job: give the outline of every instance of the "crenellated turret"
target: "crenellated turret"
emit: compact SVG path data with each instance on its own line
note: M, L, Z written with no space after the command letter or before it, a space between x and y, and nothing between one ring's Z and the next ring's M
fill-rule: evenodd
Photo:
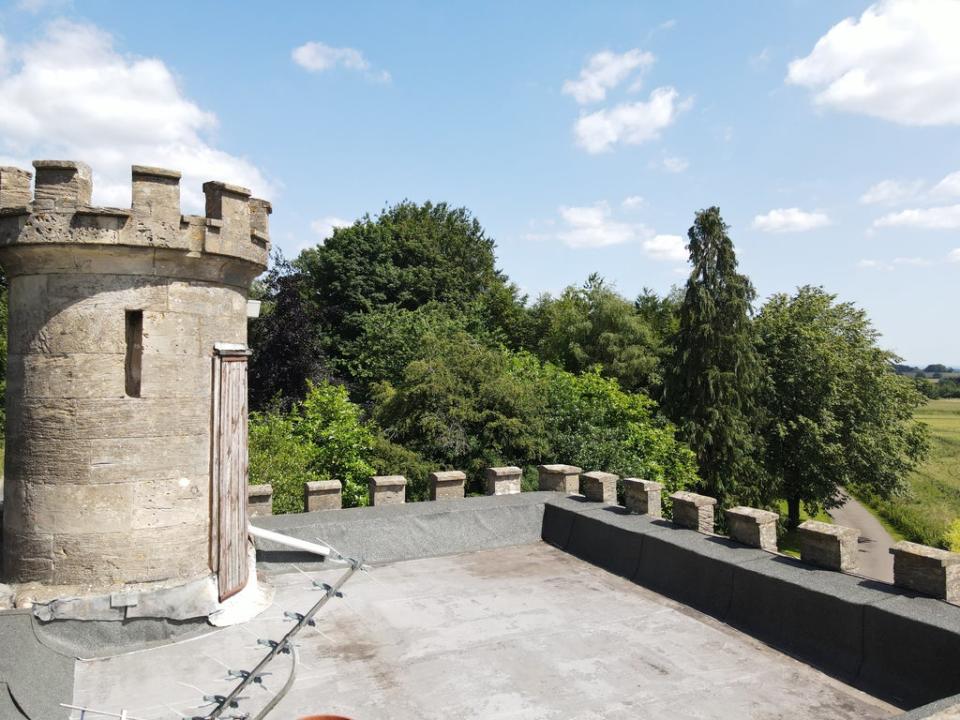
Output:
M207 182L203 187L206 198L205 216L182 215L180 205L180 172L155 167L132 166L132 200L131 209L91 207L92 175L89 165L73 161L45 160L33 162L36 173L33 194L30 187L32 173L13 167L0 167L0 246L43 244L100 244L175 250L229 257L251 264L251 279L266 267L269 250L268 217L271 207L267 201L252 198L249 189L221 182Z
M6 399L7 413L1 582L38 584L33 600L93 595L106 599L93 616L120 619L142 612L205 613L215 602L243 585L247 574L245 499L247 299L251 281L267 267L269 202L250 197L250 190L220 182L205 183L206 214L183 216L180 205L180 173L156 167L133 166L131 208L91 207L92 175L87 164L64 161L36 161L34 175L18 168L0 167L0 260L9 282L9 348ZM115 592L145 594L174 587L178 595L174 605L115 606L110 599ZM47 606L44 617L92 617L89 603L76 611L68 604Z

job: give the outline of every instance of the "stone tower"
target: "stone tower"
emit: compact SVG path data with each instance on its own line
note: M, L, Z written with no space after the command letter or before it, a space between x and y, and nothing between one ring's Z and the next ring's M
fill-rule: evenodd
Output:
M79 162L36 161L33 193L30 173L16 168L0 167L0 261L9 280L9 344L2 556L2 579L9 583L38 583L47 598L102 594L116 598L188 584L219 582L220 599L238 590L246 580L246 375L247 299L250 282L267 267L269 202L252 198L247 189L218 182L205 183L206 216L181 215L179 173L158 168L133 166L131 209L91 208L91 168Z

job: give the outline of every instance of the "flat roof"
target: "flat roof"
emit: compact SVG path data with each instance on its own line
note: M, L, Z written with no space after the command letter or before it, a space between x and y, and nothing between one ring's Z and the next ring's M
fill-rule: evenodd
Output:
M328 603L318 616L317 629L306 628L296 639L301 661L295 685L270 717L289 719L321 713L339 714L356 720L422 718L701 718L884 718L898 714L898 710L701 613L546 544L538 542L453 555L390 562L353 577L344 588L344 598ZM327 569L304 574L296 571L269 577L276 590L273 605L252 621L181 642L76 664L74 702L148 719L198 715L203 694L225 694L234 684L226 669L250 669L265 653L257 638L279 639L291 626L283 611L305 612L319 597L310 580L334 582L344 570ZM283 655L270 666L265 689L252 685L239 709L253 714L285 683L290 661Z

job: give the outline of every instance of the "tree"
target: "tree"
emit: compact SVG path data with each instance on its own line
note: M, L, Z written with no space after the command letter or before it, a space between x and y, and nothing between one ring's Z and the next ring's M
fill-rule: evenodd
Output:
M693 268L686 283L672 357L665 372L664 406L669 416L677 423L681 436L696 454L702 489L722 502L765 503L769 496L759 459L757 398L761 381L760 369L751 324L751 305L756 295L748 278L737 272L737 262L732 242L718 207L712 207L696 214L695 221L688 233L690 258Z
M256 284L254 296L262 301L261 317L250 322L249 343L252 350L249 371L250 401L254 409L266 408L278 398L286 410L295 402L303 399L310 381L319 381L327 376L325 358L308 305L304 297L303 275L278 253L273 258L273 263L264 280Z
M505 278L494 267L494 241L488 237L479 222L464 208L452 209L444 203L419 205L406 201L385 210L375 217L366 216L349 227L337 229L323 245L304 251L296 261L296 267L305 274L307 299L314 307L331 355L336 355L339 343L356 339L361 331L360 324L363 314L390 306L413 311L429 302L439 302L461 312L480 302L486 308L500 308L501 314L506 313L503 303L516 298Z
M831 508L840 504L839 486L858 486L885 499L900 488L904 479L926 453L926 427L913 419L913 411L926 401L913 380L896 374L892 366L899 358L877 346L878 335L863 311L848 303L839 303L821 288L806 286L790 297L781 293L770 298L757 318L758 343L770 381L766 397L766 462L779 496L788 499L788 525L798 524L800 503L815 507Z
M543 400L536 385L512 372L511 354L497 346L484 345L468 334L462 332L443 336L428 335L423 338L419 357L408 364L396 386L384 382L375 394L374 420L382 427L387 438L433 461L441 468L465 470L472 478L478 478L483 468L503 464L521 464L541 457L546 449L544 434Z
M274 506L278 512L303 511L303 485L305 481L337 478L343 483L343 504L348 507L367 504L367 480L375 471L370 461L374 453L375 435L371 428L362 422L360 407L351 403L344 387L324 382L315 385L309 381L306 396L288 411L273 409L263 413L252 413L250 420L250 481L254 484L271 483L274 491Z
M658 350L660 339L631 303L619 295L596 274L592 274L582 287L568 287L558 298L542 297L531 310L532 324L536 341L532 348L542 360L555 364L577 374L599 364L604 376L617 379L626 391L648 391L660 382Z

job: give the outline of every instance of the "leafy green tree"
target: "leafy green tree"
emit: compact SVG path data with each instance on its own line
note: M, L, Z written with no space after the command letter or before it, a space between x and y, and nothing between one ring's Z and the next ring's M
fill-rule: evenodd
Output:
M596 369L576 376L550 364L539 364L533 357L521 355L515 358L515 367L540 388L545 401L544 422L548 455L553 461L569 463L588 469L603 469L627 477L638 477L663 483L668 494L695 485L697 480L694 455L685 445L675 439L675 428L657 417L655 403L644 394L623 392L616 380L602 377Z
M252 413L250 420L250 483L255 484L272 483L274 491L274 506L278 512L302 511L303 481L336 478L343 482L343 504L348 507L367 504L367 480L375 471L370 462L375 442L374 432L362 421L360 407L350 402L345 388L325 382L309 383L305 398L286 412L276 409L261 413Z
M389 439L415 451L441 468L464 470L471 477L478 479L483 468L507 462L521 464L531 458L539 458L545 450L543 428L543 404L535 386L513 373L510 354L500 348L484 345L465 332L444 336L429 335L423 338L420 356L408 364L396 386L384 382L376 392L374 418Z
M442 303L454 309L465 310L479 301L489 308L501 306L510 294L508 282L495 268L494 241L488 237L478 221L464 208L454 209L445 204L402 202L383 211L375 217L366 216L349 227L337 229L323 245L304 251L295 263L305 276L307 293L332 354L336 354L338 344L358 338L362 314L390 306L412 311L430 302Z
M688 234L692 270L686 284L672 356L665 373L664 406L669 416L677 423L681 436L696 454L702 490L724 502L763 503L770 499L760 463L757 402L761 381L761 373L751 325L752 303L756 294L748 278L738 272L734 247L718 207L698 212Z
M899 358L877 346L878 335L864 312L849 303L841 303L821 288L805 286L791 296L776 294L765 304L756 321L760 349L770 382L766 396L767 436L766 459L779 496L788 499L788 523L794 527L799 521L800 505L829 508L840 504L839 486L858 486L884 499L902 487L903 480L928 451L925 426L912 418L915 409L926 402L912 379L895 374L892 367Z
M435 302L430 302L412 311L391 305L360 315L357 320L358 335L355 339L343 342L339 350L339 357L334 364L339 374L350 379L355 398L359 401L369 400L373 385L382 382L398 384L408 364L422 354L422 345L427 337L443 337L466 333L481 341L496 344L498 336L488 332L481 318L475 314L461 312L454 308Z
M542 297L531 310L531 321L536 339L533 349L542 360L556 364L571 372L579 373L599 364L604 375L618 380L627 391L648 390L660 382L658 352L659 338L631 303L618 294L594 273L581 288L569 287L557 298Z

